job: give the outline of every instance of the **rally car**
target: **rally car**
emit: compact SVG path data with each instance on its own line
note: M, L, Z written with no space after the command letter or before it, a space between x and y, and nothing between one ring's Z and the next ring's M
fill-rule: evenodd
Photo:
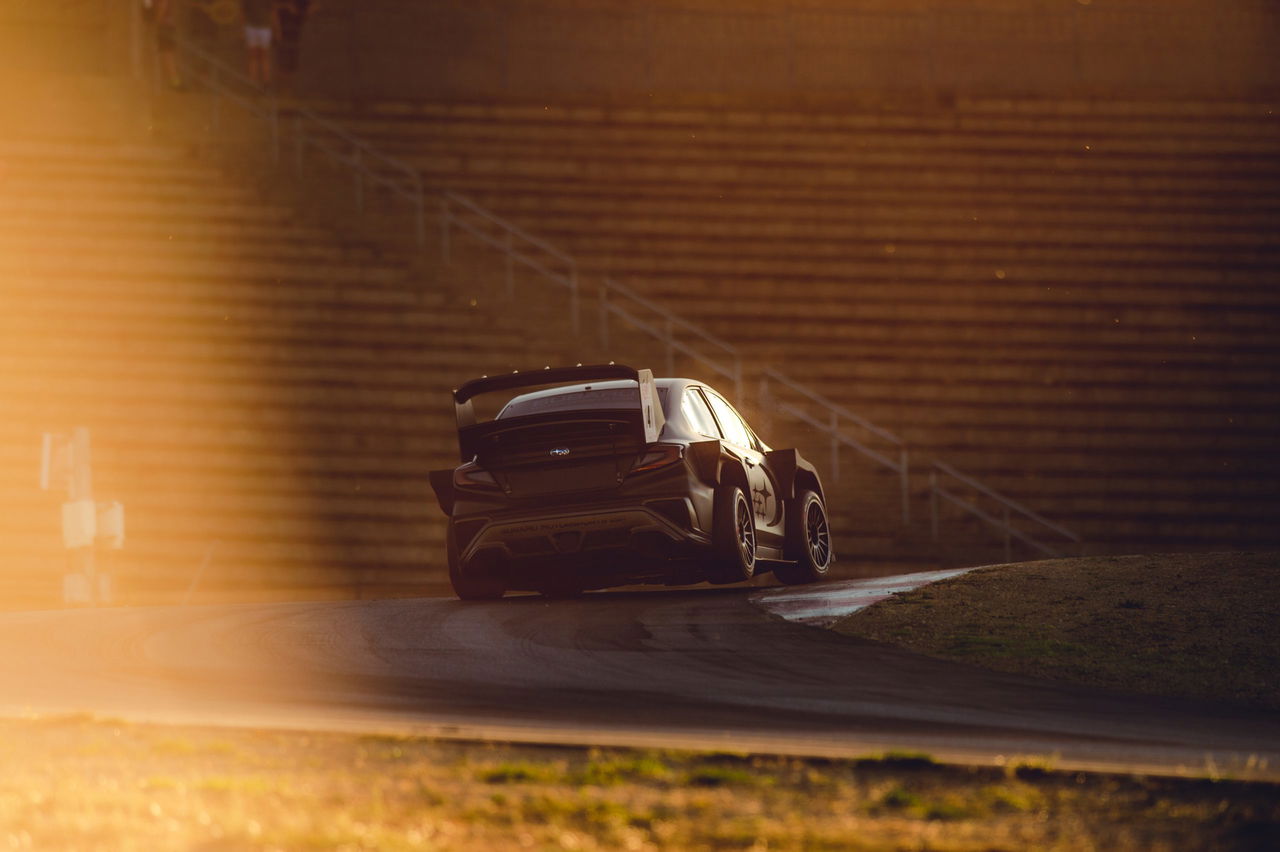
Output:
M705 581L722 584L746 581L766 570L788 585L823 579L834 559L822 486L817 470L794 449L773 450L764 443L722 395L702 382L681 378L653 378L651 371L612 364L547 369L476 379L454 391L461 465L431 472L430 482L448 522L447 555L450 579L457 596L465 600L500 598L508 590L537 591L553 597L636 583L680 585ZM520 391L491 419L479 423L473 403L476 396Z

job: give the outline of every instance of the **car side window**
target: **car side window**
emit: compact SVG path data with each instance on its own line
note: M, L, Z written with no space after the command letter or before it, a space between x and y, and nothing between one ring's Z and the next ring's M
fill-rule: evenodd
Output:
M685 418L694 429L703 435L712 438L720 438L720 432L703 396L696 388L686 388L681 403L682 411Z
M729 404L716 394L708 391L707 397L727 440L745 448L753 448L755 445L751 438L749 430Z

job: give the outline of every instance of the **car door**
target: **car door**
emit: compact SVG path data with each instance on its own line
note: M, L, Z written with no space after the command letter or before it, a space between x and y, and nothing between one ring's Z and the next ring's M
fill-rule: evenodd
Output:
M779 488L765 464L763 447L748 425L726 400L714 391L704 387L706 398L720 426L725 441L733 452L741 458L747 475L751 493L747 495L754 507L758 540L770 545L777 545L784 537L782 503L778 498Z

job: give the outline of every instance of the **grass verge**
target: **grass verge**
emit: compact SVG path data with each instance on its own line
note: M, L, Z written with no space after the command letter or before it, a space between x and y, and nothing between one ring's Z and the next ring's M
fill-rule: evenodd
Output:
M1280 843L1280 787L1272 784L1061 773L1032 766L999 769L948 767L923 755L889 755L858 760L811 760L698 752L610 750L446 742L421 738L137 725L78 717L0 721L0 847L51 849L533 849L1010 850L1264 849Z
M895 644L920 652L1010 672L1136 692L1229 701L1280 710L1280 577L1280 553L1224 553L1078 558L984 568L897 596L847 617L833 627L841 633Z

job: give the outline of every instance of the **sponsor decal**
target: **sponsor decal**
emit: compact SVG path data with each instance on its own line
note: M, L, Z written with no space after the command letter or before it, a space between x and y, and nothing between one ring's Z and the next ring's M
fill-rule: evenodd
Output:
M768 513L769 499L773 496L767 487L767 484L762 483L758 489L753 489L753 500L755 508L755 514L762 518L767 517Z

